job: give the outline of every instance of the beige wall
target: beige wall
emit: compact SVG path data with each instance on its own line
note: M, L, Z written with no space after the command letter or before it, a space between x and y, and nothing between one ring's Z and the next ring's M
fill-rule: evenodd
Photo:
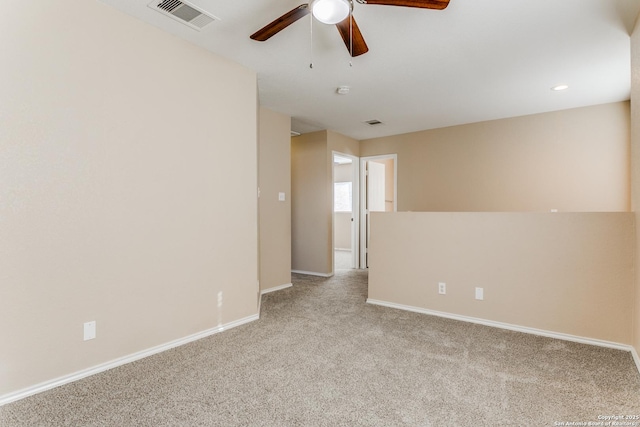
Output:
M631 84L632 88L631 97L631 130L632 152L631 158L632 182L632 206L636 219L636 224L640 224L640 22L638 22L632 36L631 43L631 55L632 77ZM634 343L636 351L640 354L640 234L636 227L636 266L635 289L634 333Z
M376 213L372 214L369 279L369 298L376 300L508 324L623 344L632 344L632 322L634 258L634 218L632 213L404 213ZM475 287L484 287L484 301L475 301ZM438 295L438 282L446 282L447 295Z
M360 156L360 143L359 141L340 134L332 131L326 131L327 145L327 155L329 163L327 164L331 167L333 160L333 151L358 157Z
M617 103L479 123L362 141L360 151L361 156L398 153L398 211L547 211L555 209L561 211L627 211L629 207L629 102Z
M329 243L332 239L331 214L331 176L327 166L327 131L321 131L298 136L291 139L292 231L292 270L329 275L332 271L332 247Z
M261 107L259 113L259 175L260 197L259 201L260 233L260 287L262 291L291 283L291 156L290 117ZM279 193L285 193L285 201L279 201Z
M334 151L359 157L359 141L331 131L319 131L292 138L292 270L313 273L321 275L331 275L333 271L333 184L332 175Z
M214 55L95 1L71 0L32 2L5 0L0 18L0 205L0 397L24 388L257 314L257 98L255 73ZM83 322L97 321L97 339L83 342Z

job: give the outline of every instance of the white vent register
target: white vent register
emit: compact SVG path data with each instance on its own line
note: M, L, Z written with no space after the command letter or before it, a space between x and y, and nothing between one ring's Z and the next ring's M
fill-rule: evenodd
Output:
M177 0L155 0L148 4L149 7L170 17L194 29L199 31L216 20L220 19L206 12L205 12L193 5L183 1Z

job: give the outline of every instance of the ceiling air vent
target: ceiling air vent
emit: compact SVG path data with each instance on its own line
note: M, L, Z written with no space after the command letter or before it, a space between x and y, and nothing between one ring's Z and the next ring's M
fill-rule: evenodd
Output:
M379 125L383 123L382 122L378 120L374 119L375 120L371 120L365 121L365 123L371 126Z
M207 13L188 3L178 0L155 0L148 4L149 7L175 19L180 22L190 27L199 31L219 18Z

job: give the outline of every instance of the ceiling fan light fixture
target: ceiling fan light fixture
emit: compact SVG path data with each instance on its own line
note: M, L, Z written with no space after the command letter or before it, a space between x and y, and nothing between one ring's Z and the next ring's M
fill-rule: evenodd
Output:
M314 17L321 22L327 24L336 24L347 18L352 9L352 3L348 0L313 0L311 3L311 9Z

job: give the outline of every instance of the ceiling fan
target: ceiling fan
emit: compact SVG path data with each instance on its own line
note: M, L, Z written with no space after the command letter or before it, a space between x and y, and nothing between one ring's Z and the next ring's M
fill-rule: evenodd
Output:
M308 3L301 5L283 15L251 35L250 38L257 41L265 41L300 19L310 13L319 21L326 24L335 24L346 46L352 57L358 56L367 52L368 48L355 20L352 15L353 7L353 0L312 0ZM441 10L447 7L450 0L355 0L361 4L366 4L396 6Z

